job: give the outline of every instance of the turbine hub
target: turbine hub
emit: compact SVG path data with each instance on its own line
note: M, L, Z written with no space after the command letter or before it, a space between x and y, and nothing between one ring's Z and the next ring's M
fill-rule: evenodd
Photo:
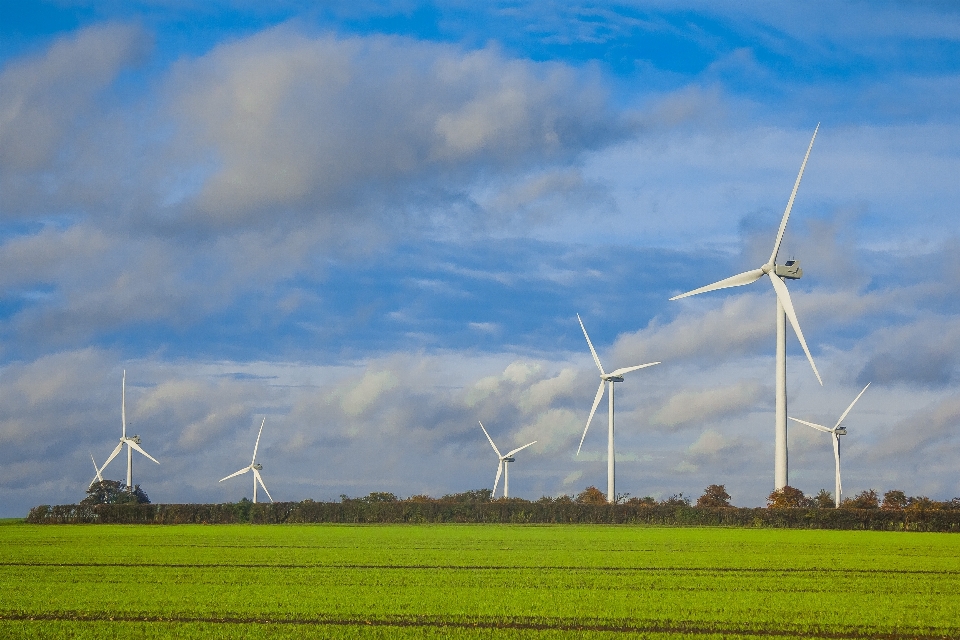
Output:
M775 265L775 274L780 277L786 279L800 279L803 274L799 260L789 260L783 265Z

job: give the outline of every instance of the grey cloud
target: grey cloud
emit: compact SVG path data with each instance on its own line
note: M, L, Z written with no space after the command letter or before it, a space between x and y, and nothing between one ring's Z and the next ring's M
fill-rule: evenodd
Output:
M891 384L902 383L925 386L944 386L955 380L960 362L960 322L955 318L925 314L916 320L899 325L879 328L867 340L863 350L866 361L856 378L858 385L873 382Z

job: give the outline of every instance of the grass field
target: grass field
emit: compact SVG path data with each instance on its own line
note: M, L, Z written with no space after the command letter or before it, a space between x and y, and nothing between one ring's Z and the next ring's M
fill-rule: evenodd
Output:
M0 527L0 638L220 637L224 638L379 637L713 637L960 637L960 535L940 534L754 529L480 525L398 526L293 525L279 526L61 526L8 524Z

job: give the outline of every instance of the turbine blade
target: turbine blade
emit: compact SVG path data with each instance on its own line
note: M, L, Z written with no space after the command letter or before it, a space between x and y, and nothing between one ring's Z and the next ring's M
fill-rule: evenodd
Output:
M577 317L591 352L597 366L601 373L601 375L605 375L602 365L598 356L583 324L579 314L577 314Z
M128 445L148 458L158 464L161 464L151 456L135 442L132 440L127 440Z
M262 479L262 478L257 469L251 467L252 470L256 479L267 495L271 502L274 502Z
M827 427L792 417L789 418L789 419L813 428L826 433L833 433L833 431Z
M499 451L494 443L492 439L486 431L484 427L480 421L480 425L484 432L493 449L498 457L502 457Z
M847 408L843 413L837 422L834 428L839 427L842 422L848 414L859 399L870 385L869 382L864 388Z
M262 421L260 429L258 433L258 437L256 442L252 460L251 465L255 463L255 460L262 431L265 421L265 416Z
M801 181L802 176L819 128L819 122L810 142L785 210L768 264L773 265L775 263L779 249L793 204Z
M586 434L603 395L606 381L602 379L595 398L595 399L584 430L577 453L579 455Z
M123 443L125 441L121 441L113 451L107 459L104 464L100 469L101 473L105 470L108 464L122 451Z
M671 301L711 291L750 284L760 279L763 275L762 269L756 269L738 274L706 286L670 298Z
M533 441L523 446L513 450L508 453L504 457L508 458L512 456L522 450L536 443L538 441Z
M627 373L644 368L660 364L660 361L635 366L618 369L608 375L612 376L621 376Z
M90 455L94 467L96 472L96 480L102 482L103 480L100 469L97 465L93 456L91 452Z
M244 473L251 470L253 467L246 467L242 469L221 479L219 482L222 482L228 479L235 477Z
M125 438L126 436L126 428L125 405L125 370L123 371L122 386L122 405L121 409L122 417L122 437Z
M788 289L781 279L771 271L768 275L773 285L777 296L783 307L787 317L791 324L801 344L815 375L822 386L823 384L822 380L811 355L804 338L791 301Z
M504 462L501 458L498 464L498 470L496 476L492 494L491 493L491 498L495 497L495 493L498 486L499 480L503 471Z

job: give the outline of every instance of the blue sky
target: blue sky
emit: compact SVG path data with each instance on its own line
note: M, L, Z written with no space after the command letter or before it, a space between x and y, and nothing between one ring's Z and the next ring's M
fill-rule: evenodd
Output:
M866 382L874 382L849 419L843 471L846 491L895 488L944 500L960 494L960 398L957 394L960 164L960 11L950 3L738 3L734 9L710 3L315 3L65 2L3 4L0 40L0 516L22 515L32 504L75 502L92 474L89 453L102 462L119 438L119 378L128 370L128 415L159 466L138 459L134 475L155 501L226 501L250 494L247 486L216 482L242 462L266 416L260 456L270 493L279 500L328 499L380 490L438 495L487 485L497 465L476 421L481 419L502 448L538 439L511 473L513 494L534 498L605 485L603 412L576 457L597 376L575 317L580 313L608 368L660 359L618 388L618 490L635 495L697 495L709 483L725 484L738 505L761 505L773 482L773 299L761 285L670 303L669 297L764 262L811 133L821 126L779 255L801 259L805 278L790 284L803 330L826 384L817 386L794 336L788 337L790 415L823 422L833 421ZM796 427L790 430L790 483L810 493L833 484L829 439ZM118 459L106 475L123 477Z

